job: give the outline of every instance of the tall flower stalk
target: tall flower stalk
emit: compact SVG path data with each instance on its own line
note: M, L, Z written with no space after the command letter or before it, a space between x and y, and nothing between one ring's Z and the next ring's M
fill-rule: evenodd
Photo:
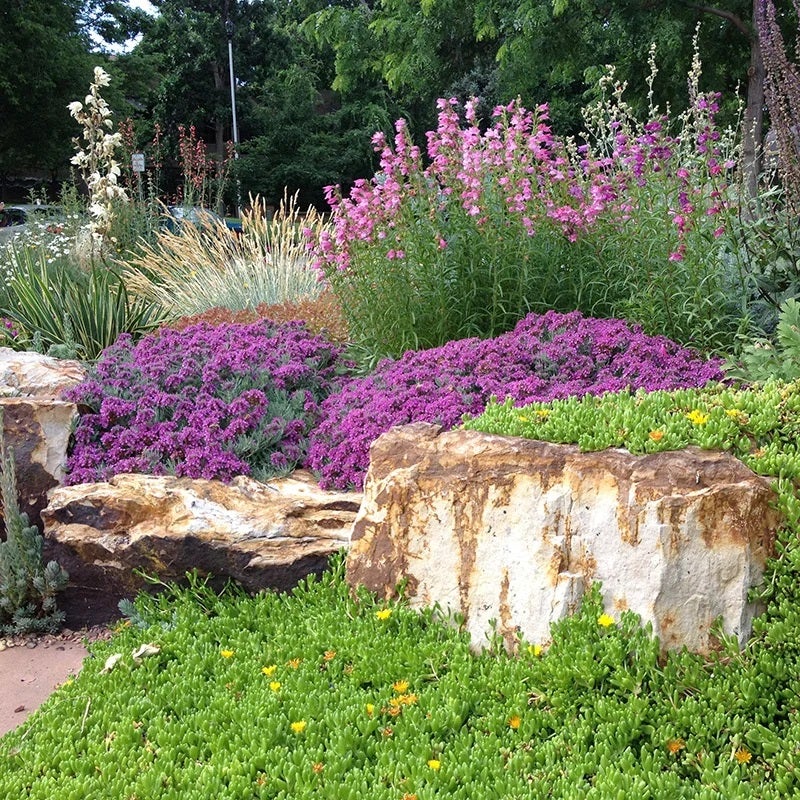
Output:
M719 97L698 92L699 59L690 77L691 111L674 122L653 107L648 122L637 122L621 97L624 89L610 72L601 87L605 93L587 115L587 133L578 141L557 136L550 126L546 104L530 112L517 102L497 107L488 126L476 117L476 100L469 101L462 116L455 99L440 99L437 128L427 133L426 153L414 145L403 120L398 121L392 141L379 132L373 139L381 170L369 181L357 181L346 198L336 187L327 188L335 227L314 242L316 263L341 299L353 337L374 353L391 356L469 336L493 336L509 329L529 311L579 310L591 316L621 316L644 325L645 331L704 347L729 345L742 311L729 300L741 296L739 279L725 235L734 216L735 197L728 178L735 164L732 138L714 123Z
M116 151L122 144L122 134L108 132L113 128L112 111L101 95L101 88L110 85L110 76L98 65L94 70L94 77L83 103L75 101L68 105L69 113L83 128L83 135L73 140L77 152L71 161L80 171L89 191L89 202L90 224L93 237L100 245L109 236L114 216L114 207L117 202L127 202L128 198L124 188L118 183L121 172L119 163L115 158Z

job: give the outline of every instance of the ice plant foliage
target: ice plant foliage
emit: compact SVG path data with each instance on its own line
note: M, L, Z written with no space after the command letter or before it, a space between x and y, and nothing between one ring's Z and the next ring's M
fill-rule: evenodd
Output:
M369 444L392 426L418 421L441 424L447 429L459 424L464 414L480 414L491 397L511 397L516 404L617 391L628 388L653 390L700 386L723 377L719 361L708 359L663 337L649 337L638 327L617 319L600 320L583 317L578 311L567 314L549 312L543 315L530 314L513 331L488 340L472 339L456 341L425 351L409 352L397 361L383 361L372 374L350 380L322 403L322 419L311 433L308 460L309 467L319 472L324 486L362 485L368 464Z
M696 59L690 79L691 109L675 121L652 106L649 121L640 124L623 101L623 89L611 71L600 85L601 99L586 111L587 131L580 142L558 137L550 127L546 104L531 111L514 102L496 108L488 128L476 117L476 100L468 101L462 117L455 99L440 99L437 130L428 132L425 152L413 144L404 120L397 121L393 140L378 132L373 138L381 169L371 180L358 180L345 198L336 186L326 189L336 228L314 241L316 262L344 303L353 336L382 354L392 355L472 335L489 336L508 330L529 310L580 310L592 316L619 316L642 323L648 331L706 347L730 334L728 286L724 236L734 210L728 176L736 161L731 136L715 124L719 96L699 92L700 62Z
M321 338L310 335L300 322L277 325L265 321L248 325L227 324L216 327L200 324L181 331L165 330L134 343L129 335L123 335L99 359L88 380L71 390L69 398L92 409L79 420L74 448L67 465L70 483L104 480L122 471L229 480L240 473L262 478L289 472L303 461L309 429L318 421L320 403L334 385L339 349Z
M128 198L124 188L119 185L120 166L115 157L115 153L122 143L122 133L109 133L113 126L111 110L99 91L110 84L110 76L98 65L94 70L94 77L83 103L75 101L68 105L69 113L83 128L82 138L75 138L76 155L72 157L71 163L78 167L89 189L89 211L92 218L91 226L93 237L100 242L110 230L115 202L126 202Z

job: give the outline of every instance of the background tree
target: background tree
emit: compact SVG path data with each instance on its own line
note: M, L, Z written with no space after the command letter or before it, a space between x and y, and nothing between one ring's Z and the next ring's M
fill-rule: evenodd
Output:
M0 5L0 127L0 181L10 174L20 175L32 171L48 171L54 176L68 164L72 151L71 141L76 132L65 106L70 102L83 97L95 64L107 62L106 48L110 44L124 42L138 31L142 18L141 13L116 0L7 0Z

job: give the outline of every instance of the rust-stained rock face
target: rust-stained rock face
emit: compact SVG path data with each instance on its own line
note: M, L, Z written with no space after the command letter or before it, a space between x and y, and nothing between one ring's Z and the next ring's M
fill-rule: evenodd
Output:
M47 492L62 482L68 446L72 428L77 420L77 407L73 404L58 400L15 398L0 398L0 407L3 413L3 431L7 448L13 450L15 463L20 509L28 514L30 522L40 525L40 513L47 503Z
M511 648L519 630L529 642L546 643L551 623L575 611L587 586L599 580L608 612L615 616L629 608L651 623L665 650L684 646L702 653L714 648L711 624L720 617L724 631L746 641L756 609L746 601L749 589L760 582L779 522L770 485L728 454L694 449L638 457L619 449L583 454L575 447L465 431L442 432L437 426L415 424L391 430L373 444L363 503L357 519L348 558L348 580L389 597L400 580L408 579L407 595L416 606L438 605L463 614L476 646L484 643L492 619Z
M36 353L16 352L8 348L0 348L0 407L3 411L3 430L7 446L14 451L20 507L28 514L31 522L39 525L41 511L47 503L46 495L49 489L62 482L70 435L77 418L77 406L61 399L61 393L85 379L86 371L79 362L51 358Z
M331 554L348 545L352 525L362 497L359 493L322 491L308 473L297 472L293 476L263 484L242 476L227 485L217 481L127 474L117 475L108 483L84 484L53 489L48 507L44 510L45 536L52 554L71 574L70 586L87 596L95 589L100 599L114 609L119 598L133 596L145 583L133 570L140 569L165 581L182 579L192 568L220 579L232 578L251 591L265 588L288 589L310 573L323 571Z

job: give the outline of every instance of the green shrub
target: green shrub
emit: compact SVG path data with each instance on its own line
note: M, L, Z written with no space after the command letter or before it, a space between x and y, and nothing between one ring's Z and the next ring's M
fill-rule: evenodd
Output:
M2 414L0 410L0 489L5 527L5 541L0 541L0 633L12 634L58 630L64 618L63 613L57 610L55 595L68 583L68 575L54 560L45 565L42 561L42 539L36 527L29 524L27 515L19 510L13 451L6 449L5 438L2 434Z
M794 381L800 379L800 304L793 298L789 298L781 304L774 337L761 337L743 346L737 360L728 362L726 369L729 377L750 382L764 382L770 380Z

